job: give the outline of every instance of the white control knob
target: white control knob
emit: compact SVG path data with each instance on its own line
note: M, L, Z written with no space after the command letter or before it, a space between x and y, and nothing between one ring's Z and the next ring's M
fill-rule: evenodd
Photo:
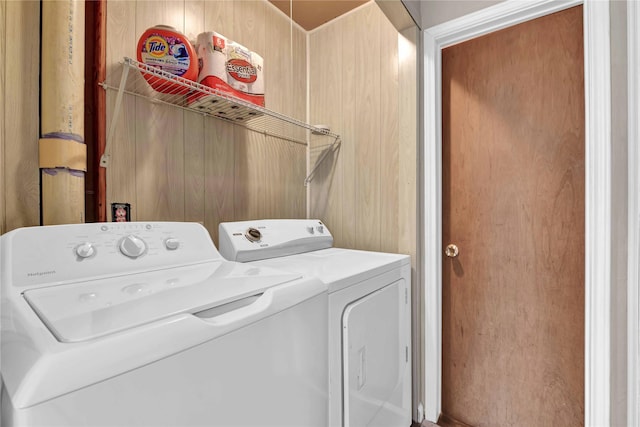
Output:
M95 249L92 243L88 242L85 242L76 247L75 251L77 256L81 258L88 258L94 255L95 253Z
M308 226L307 227L306 226L308 233L313 234L314 234L314 227L312 226Z
M121 253L128 257L132 258L136 258L142 255L146 252L147 247L145 242L141 239L134 235L129 235L122 239L119 246Z
M165 240L165 245L166 249L171 250L175 250L179 248L180 244L179 240L176 238L171 237L166 239Z
M320 225L316 227L317 231L320 233L324 233L324 226L322 225Z

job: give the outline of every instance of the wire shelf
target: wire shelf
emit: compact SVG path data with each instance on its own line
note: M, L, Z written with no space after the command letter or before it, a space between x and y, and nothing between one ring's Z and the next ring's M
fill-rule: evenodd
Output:
M322 134L337 140L339 136L326 130L256 105L242 99L236 98L213 88L188 80L129 58L125 57L123 61L123 77L119 84L106 81L101 85L106 89L121 90L125 93L145 98L152 102L167 104L236 124L253 131L300 143L307 144L308 134L305 130L311 132L315 135Z
M255 132L300 144L307 145L311 135L333 139L329 146L333 149L340 144L340 137L323 127L317 127L232 96L207 86L191 81L129 58L125 57L122 63L122 72L119 82L107 81L100 84L103 88L117 91L114 111L107 136L105 151L100 160L100 167L108 167L110 155L110 148L122 103L122 97L124 93L144 98L151 102L169 105L229 122ZM305 186L311 181L316 170L325 157L326 153L318 159L304 182Z

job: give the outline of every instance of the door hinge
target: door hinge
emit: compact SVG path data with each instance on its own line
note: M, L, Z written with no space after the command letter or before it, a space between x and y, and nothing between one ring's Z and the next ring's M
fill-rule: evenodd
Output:
M408 346L405 346L405 360L407 364L409 361L409 351Z
M408 290L409 289L405 288L405 304L408 304Z

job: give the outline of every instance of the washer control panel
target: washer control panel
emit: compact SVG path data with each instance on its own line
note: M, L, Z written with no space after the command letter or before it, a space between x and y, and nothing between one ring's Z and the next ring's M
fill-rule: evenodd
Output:
M213 244L208 232L202 225L194 223L162 222L114 223L79 224L24 228L12 231L2 236L2 264L3 274L10 274L15 286L64 283L166 268L222 259Z
M332 247L333 243L333 238L329 230L319 219L279 219L277 220L261 220L221 223L219 227L220 245L220 252L227 260L244 262L290 255Z

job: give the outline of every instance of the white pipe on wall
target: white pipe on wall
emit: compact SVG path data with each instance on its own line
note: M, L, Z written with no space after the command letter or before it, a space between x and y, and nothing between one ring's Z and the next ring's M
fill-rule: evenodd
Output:
M41 137L40 142L41 200L42 224L84 223L84 177L86 170L86 146L84 142L84 87L85 5L83 0L46 0L42 2L41 63Z

